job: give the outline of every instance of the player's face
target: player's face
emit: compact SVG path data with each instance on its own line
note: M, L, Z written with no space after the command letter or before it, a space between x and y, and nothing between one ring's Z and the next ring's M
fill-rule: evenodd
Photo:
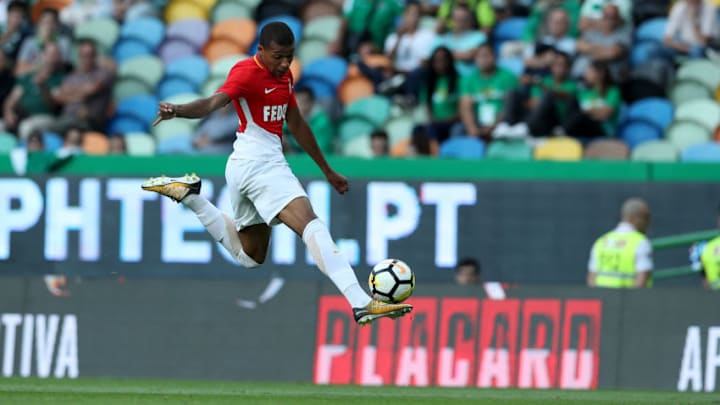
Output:
M294 45L285 46L281 46L271 42L268 47L258 46L258 51L260 54L262 61L273 76L282 77L290 67L294 56Z

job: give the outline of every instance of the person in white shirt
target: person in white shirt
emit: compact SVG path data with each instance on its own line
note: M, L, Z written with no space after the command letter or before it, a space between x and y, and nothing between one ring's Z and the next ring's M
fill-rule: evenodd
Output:
M402 19L396 31L387 38L384 45L384 53L392 60L395 71L402 73L408 73L420 67L422 62L427 60L431 53L431 49L430 45L435 41L435 33L431 30L418 28L421 15L421 5L416 1L408 1L405 7Z
M708 1L702 0L682 0L674 4L670 12L665 31L664 44L673 51L696 58L704 56L705 49L710 43L717 30L717 14L716 7Z

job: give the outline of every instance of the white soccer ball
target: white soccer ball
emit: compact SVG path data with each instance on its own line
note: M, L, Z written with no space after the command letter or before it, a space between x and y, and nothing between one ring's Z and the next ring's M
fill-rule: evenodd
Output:
M373 298L389 303L399 303L405 300L412 294L415 284L415 279L414 274L409 265L402 261L397 259L385 259L374 266L370 273L369 280L369 287Z

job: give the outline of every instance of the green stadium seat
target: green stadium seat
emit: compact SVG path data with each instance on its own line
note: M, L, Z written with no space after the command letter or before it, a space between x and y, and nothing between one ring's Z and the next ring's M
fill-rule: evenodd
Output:
M666 131L666 139L675 146L677 150L681 151L690 146L702 143L707 142L711 139L711 130L700 123L690 120L675 120Z
M355 137L368 135L378 128L372 122L360 117L352 117L343 119L338 128L339 136L342 143L347 142Z
M532 148L523 140L496 140L491 142L486 152L486 157L490 159L505 160L532 160Z
M713 96L713 92L702 82L692 79L683 79L675 82L670 91L670 98L674 106L678 106L692 100L699 99L711 99Z
M212 11L211 18L212 23L215 24L226 20L238 18L253 18L254 9L241 3L235 2L223 1L216 4Z
M706 88L713 92L720 86L720 66L716 63L706 59L694 59L686 62L678 69L677 76L677 80L694 80L704 84Z
M209 97L216 93L217 90L224 84L225 80L224 78L219 78L211 78L207 80L202 86L201 93L203 97Z
M194 133L194 124L188 120L182 119L174 119L161 122L156 126L151 129L153 135L157 144L164 139L179 136L192 136Z
M352 157L371 158L373 157L371 146L370 137L366 134L367 135L357 136L347 141L342 143L341 148L343 155Z
M232 55L221 58L213 63L210 68L210 77L219 77L225 79L231 69L237 62L249 57L246 55L236 54L238 55Z
M119 36L120 29L116 21L110 18L98 18L81 23L76 26L74 30L74 36L76 39L85 38L94 40L98 45L102 53L108 54L112 49Z
M139 79L134 78L122 78L115 81L113 88L113 99L117 102L121 101L126 98L139 95L152 94L154 93L154 89Z
M304 38L298 47L297 56L302 62L306 64L318 59L328 56L328 43L321 39L311 38Z
M140 80L152 88L156 87L163 76L163 72L164 68L163 63L159 58L153 55L146 55L142 56L138 56L124 61L118 68L118 77L122 79L130 77Z
M409 138L412 136L412 132L415 126L415 123L411 116L400 116L392 119L385 124L384 128L389 138L389 143L391 147L401 141Z
M388 119L390 115L390 110L391 104L387 97L375 95L356 100L346 106L345 113L346 116L356 116L363 117L373 123L377 127L382 127Z
M203 97L202 95L194 93L183 93L181 94L177 94L167 98L167 99L160 101L163 101L174 104L181 104L190 102ZM189 123L193 129L203 120L201 119L182 119Z
M339 27L342 20L340 16L327 16L316 18L310 21L304 26L303 33L303 40L307 39L322 40L326 43L333 41L336 38Z
M715 100L707 99L699 99L689 101L678 106L676 110L675 117L676 120L692 120L702 124L707 128L711 130L717 128L720 123L720 105Z
M128 155L135 156L151 156L155 155L155 140L151 135L140 132L133 132L125 134L125 142Z
M632 150L631 159L635 161L654 162L674 162L678 160L678 149L671 143L664 140L654 140L645 142L639 145Z
M0 132L0 155L8 155L17 145L17 138L13 134L5 132Z

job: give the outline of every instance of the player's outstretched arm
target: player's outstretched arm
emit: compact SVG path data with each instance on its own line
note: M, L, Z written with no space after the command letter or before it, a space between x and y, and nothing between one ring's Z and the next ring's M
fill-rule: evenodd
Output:
M287 123L290 131L296 139L298 143L308 154L315 162L325 175L328 181L338 192L342 194L349 190L348 182L346 178L336 172L330 167L318 145L315 137L308 125L300 113L298 107L289 107L287 113Z
M223 92L219 92L209 97L195 100L191 102L183 104L174 104L163 102L159 103L158 115L153 123L153 127L164 120L168 120L176 117L183 118L202 118L208 115L214 111L226 105L230 100L228 95Z

